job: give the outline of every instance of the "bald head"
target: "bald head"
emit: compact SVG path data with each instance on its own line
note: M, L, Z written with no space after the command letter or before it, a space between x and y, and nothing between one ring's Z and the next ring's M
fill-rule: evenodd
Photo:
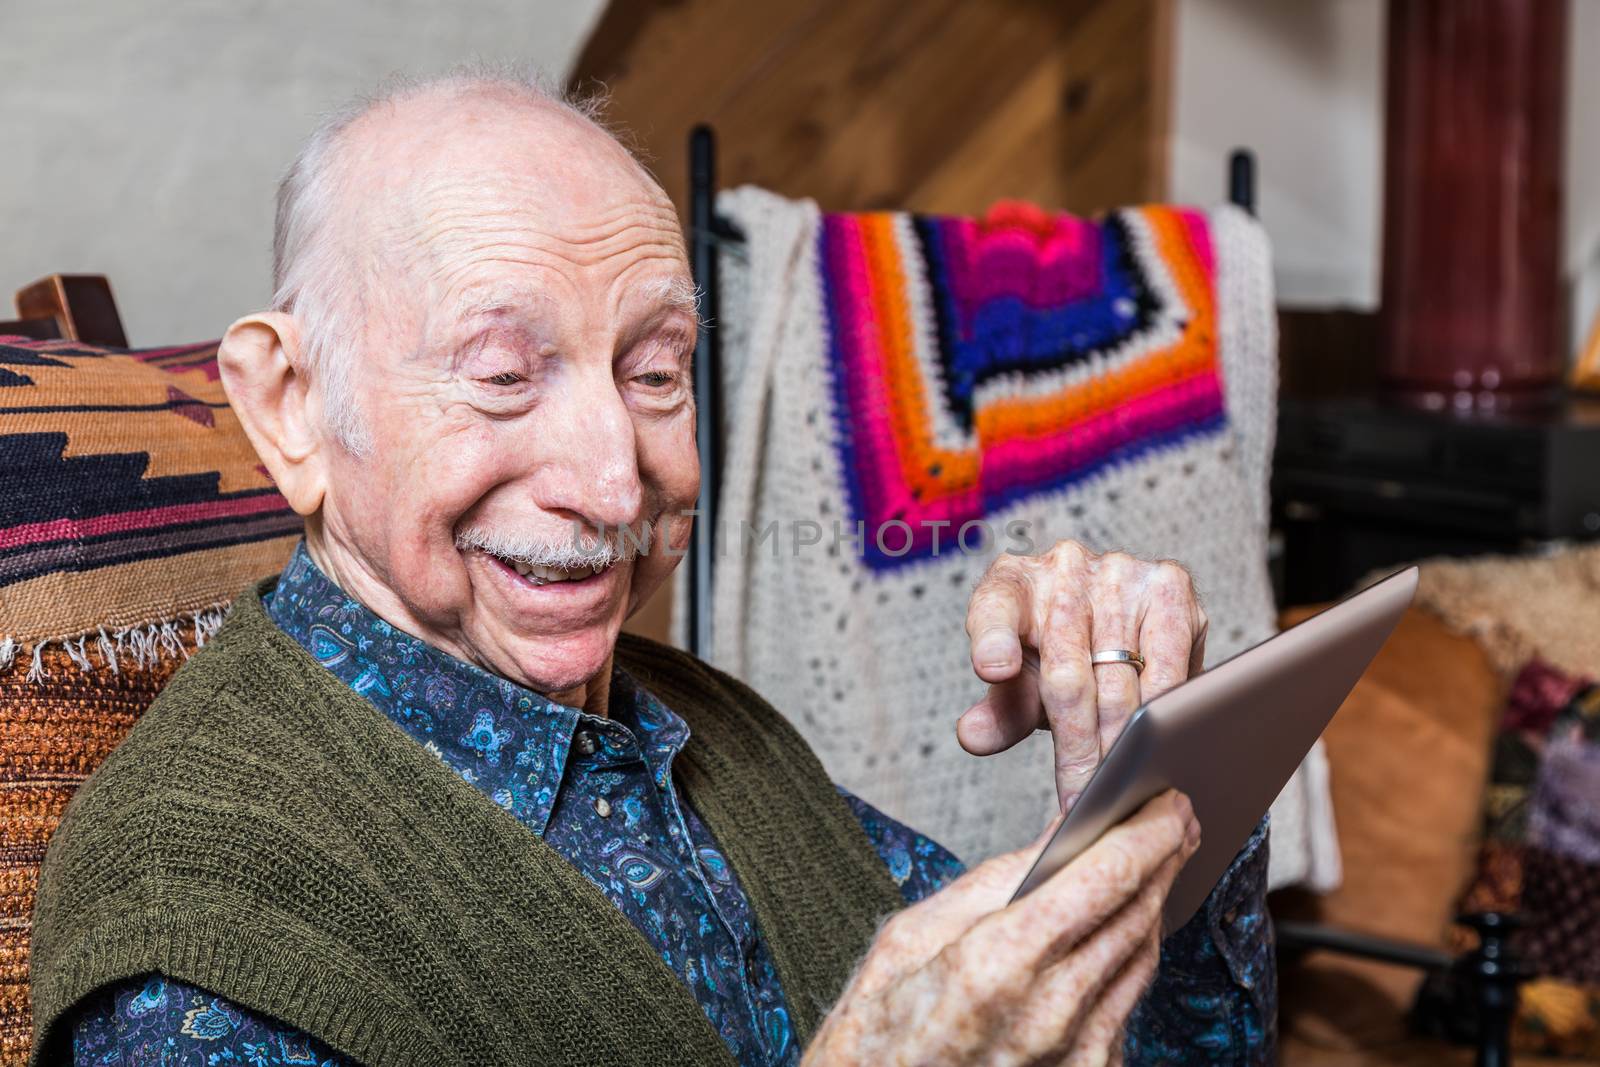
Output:
M624 203L645 200L670 208L670 202L649 173L599 118L599 101L563 94L540 76L498 69L464 68L433 79L398 79L332 115L310 136L279 185L273 248L273 309L293 313L303 327L305 371L319 380L328 422L339 440L357 454L369 446L352 384L364 323L415 300L414 285L436 271L450 250L452 224L475 214L481 220L516 212L524 225L539 223L522 209L543 201L551 214L571 219L606 211L605 197Z

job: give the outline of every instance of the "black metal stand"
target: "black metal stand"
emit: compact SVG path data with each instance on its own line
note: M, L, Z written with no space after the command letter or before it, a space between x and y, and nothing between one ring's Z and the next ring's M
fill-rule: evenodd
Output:
M717 509L722 457L721 441L720 296L718 269L718 246L726 241L742 241L743 234L715 212L716 160L714 131L702 123L691 131L689 142L690 178L690 266L698 288L700 324L693 365L697 411L696 424L701 483L688 560L688 651L701 658L709 655L711 647L711 609Z
M1510 937L1522 924L1518 916L1492 912L1462 915L1457 920L1479 932L1480 947L1459 958L1437 948L1384 938L1320 924L1287 921L1274 923L1279 953L1287 957L1318 949L1430 972L1429 986L1438 985L1442 992L1431 997L1425 987L1428 1011L1413 1011L1412 1026L1431 1037L1475 1045L1477 1067L1510 1067L1510 1035L1521 983L1528 977L1526 967L1513 952Z
M688 562L688 639L691 655L706 657L711 648L710 613L716 501L719 487L720 368L716 333L718 309L717 251L712 235L716 184L714 133L703 124L692 131L689 144L690 170L690 265L698 288L700 324L693 365L697 411L696 426L701 482Z
M1511 952L1509 938L1522 924L1515 916L1490 912L1463 916L1461 921L1478 932L1481 945L1460 963L1473 983L1479 1027L1476 1067L1509 1067L1511 1027L1518 1002L1520 984L1527 976L1522 962Z
M1256 164L1254 154L1247 149L1237 148L1230 153L1228 168L1228 200L1252 215L1256 214Z

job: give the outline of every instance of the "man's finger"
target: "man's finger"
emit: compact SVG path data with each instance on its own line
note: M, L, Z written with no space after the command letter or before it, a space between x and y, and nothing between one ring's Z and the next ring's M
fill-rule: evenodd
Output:
M918 922L930 925L951 924L959 926L963 931L982 918L1004 908L1045 845L1053 836L1065 815L1058 813L1052 817L1037 838L1022 848L995 856L970 869L939 891L896 915L917 916ZM945 938L946 942L955 939L953 935Z
M1141 702L1140 672L1131 664L1108 663L1093 666L1096 688L1099 756L1103 758ZM1104 598L1094 604L1092 648L1096 652L1115 650L1138 652L1142 646L1137 621L1118 598Z
M1189 574L1179 564L1167 562L1160 565L1147 585L1147 601L1139 633L1140 649L1145 659L1145 667L1140 676L1140 701L1146 702L1178 685L1189 676L1196 642L1196 618L1199 612Z
M1131 901L1159 874L1166 861L1192 850L1191 840L1197 840L1198 826L1189 800L1171 789L1146 803L1139 812L1115 827L1031 894L975 924L968 937L989 936L1037 959L1043 967L1065 955ZM1163 899L1170 880L1158 887Z
M1159 962L1161 934L1158 924L1148 935L1146 941L1124 964L1120 972L1102 991L1099 999L1076 1033L1071 1050L1065 1062L1071 1067L1115 1067L1123 1063L1124 1036L1127 1020L1154 978Z
M857 990L871 995L901 976L924 965L944 948L964 935L980 920L1001 910L1012 896L1041 849L1052 837L1065 815L1056 814L1035 841L1021 849L996 856L972 868L937 893L891 916L881 927L851 986Z
M1033 650L1024 649L1023 668L1012 678L990 685L984 698L964 713L957 721L957 739L964 749L974 755L992 755L1011 747L1045 725L1039 694L1039 657Z
M1040 975L1027 1007L1014 1025L1030 1047L1026 1051L1033 1058L1055 1062L1068 1055L1067 1062L1104 1065L1115 1044L1122 1024L1155 970L1143 960L1152 944L1159 936L1161 911L1167 892L1184 856L1176 852L1162 862L1156 874L1142 886L1135 898Z
M1086 785L1100 758L1096 677L1091 663L1092 645L1092 612L1083 590L1073 587L1056 589L1047 608L1041 643L1039 695L1053 740L1058 797L1064 810L1068 809Z
M980 678L993 684L1011 678L1022 668L1022 642L1030 637L1030 607L1033 595L1032 582L1027 565L1017 556L1002 555L993 562L970 599L966 623L973 666Z
M1198 624L1192 646L1189 667L1189 676L1192 677L1202 672L1204 668L1206 641L1208 630L1208 619L1203 609L1197 609Z

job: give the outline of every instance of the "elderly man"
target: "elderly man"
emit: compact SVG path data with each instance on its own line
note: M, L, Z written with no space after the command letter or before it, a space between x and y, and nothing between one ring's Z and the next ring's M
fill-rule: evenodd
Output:
M229 398L283 494L306 519L306 538L282 575L243 595L216 639L193 659L79 795L52 844L40 890L34 947L35 1061L98 1064L942 1063L1257 1062L1271 1057L1272 972L1258 932L1265 850L1258 833L1195 922L1161 944L1160 904L1201 831L1182 796L1162 795L1023 902L1007 905L1033 850L997 857L965 873L946 851L832 785L796 733L753 692L687 655L619 634L622 621L666 579L686 541L698 483L689 359L698 323L675 209L644 169L584 111L515 78L461 75L401 87L332 121L310 141L279 191L275 309L234 323L219 357ZM975 667L992 689L958 724L961 743L981 754L1050 728L1067 804L1142 697L1179 681L1199 659L1206 623L1183 570L1063 545L1038 558L1001 557L976 591L968 621ZM1094 648L1143 649L1150 669L1090 667ZM647 549L614 534L621 527L654 532Z

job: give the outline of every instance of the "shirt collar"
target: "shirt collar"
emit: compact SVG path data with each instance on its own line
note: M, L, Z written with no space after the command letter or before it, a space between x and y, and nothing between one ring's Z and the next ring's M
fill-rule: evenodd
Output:
M319 569L301 541L267 600L268 615L327 669L460 774L540 834L544 833L572 753L573 735L581 721L604 727L599 720L452 656L389 624L341 589ZM657 786L666 789L673 758L689 739L689 728L683 720L619 668L613 671L608 710L614 723L605 733L615 736L617 724L630 731Z

